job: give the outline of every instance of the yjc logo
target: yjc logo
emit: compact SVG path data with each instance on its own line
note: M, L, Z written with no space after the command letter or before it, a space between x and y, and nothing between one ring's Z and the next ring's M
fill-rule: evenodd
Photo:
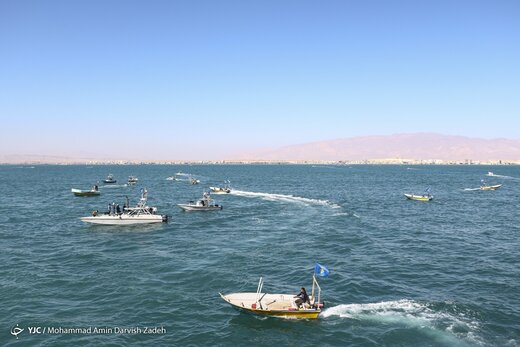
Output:
M11 329L11 334L17 338L15 339L18 339L18 335L25 330L23 329L25 328L20 328L17 323L17 325Z

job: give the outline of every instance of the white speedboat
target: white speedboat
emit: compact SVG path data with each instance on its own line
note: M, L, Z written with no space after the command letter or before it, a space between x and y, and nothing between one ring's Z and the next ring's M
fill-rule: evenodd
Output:
M480 190L486 190L484 191L491 190L495 190L499 189L502 185L501 184L495 185L491 185L483 184L482 186L481 184Z
M308 298L308 302L304 303L298 303L295 299L295 294L274 294L262 292L263 282L261 277L256 292L250 292L234 293L225 295L219 292L221 298L234 307L242 311L263 316L296 319L317 319L322 310L324 305L321 301L321 289L316 279L313 275L312 291Z
M157 207L151 207L146 205L147 201L147 190L142 190L141 198L136 207L128 207L128 201L122 211L120 210L119 205L111 204L109 207L108 212L100 213L97 211L93 211L91 216L87 217L81 217L80 219L84 222L93 224L110 225L130 225L145 224L167 222L169 217L166 215L157 215Z
M422 195L408 194L404 194L406 198L410 200L423 201L429 201L433 199L433 195L427 194Z
M217 194L227 194L231 192L230 180L226 181L224 186L222 187L209 187L212 193Z
M114 184L118 181L116 180L115 180L112 174L109 174L105 180L102 181L106 184Z
M92 190L83 190L72 188L71 191L75 196L89 197L92 196L99 196L100 194L99 190L97 185L95 185L90 189Z
M433 195L430 192L430 188L427 188L423 194L404 194L406 198L410 200L421 201L430 201L433 199Z
M222 206L217 204L213 204L209 193L205 192L200 200L196 201L197 202L191 201L185 204L178 204L177 206L186 211L205 211L218 210L222 210Z
M491 171L486 174L488 176L497 176L492 172Z
M128 184L132 184L131 185L139 183L138 182L138 178L135 176L129 176L128 180Z
M491 190L495 190L499 189L502 185L502 184L495 185L491 185L487 184L484 180L481 180L481 183L480 190L488 191Z

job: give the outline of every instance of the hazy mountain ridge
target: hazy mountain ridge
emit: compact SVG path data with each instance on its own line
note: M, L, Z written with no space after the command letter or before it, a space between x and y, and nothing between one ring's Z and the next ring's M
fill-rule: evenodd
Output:
M283 147L273 150L259 151L255 153L240 155L240 159L249 160L282 160L292 161L315 160L333 161L346 160L373 160L378 159L401 158L420 160L433 159L446 161L453 160L471 160L484 161L501 160L516 161L520 160L520 139L486 139L428 133L414 133L412 134L403 134L356 137L308 143Z
M110 158L83 153L76 156L70 155L36 154L14 154L0 155L0 164L21 164L25 163L42 164L75 164L79 163L98 164L108 163L112 164L127 163L211 162L215 163L226 162L303 162L307 161L324 162L344 161L359 162L367 161L376 163L412 161L465 162L469 161L480 162L502 162L520 163L520 139L507 139L503 138L493 139L472 138L461 136L444 135L432 133L414 133L410 134L381 135L364 136L307 143L272 149L265 149L247 153L235 154L216 160L181 160L173 158L159 158L151 160L138 157L132 158Z

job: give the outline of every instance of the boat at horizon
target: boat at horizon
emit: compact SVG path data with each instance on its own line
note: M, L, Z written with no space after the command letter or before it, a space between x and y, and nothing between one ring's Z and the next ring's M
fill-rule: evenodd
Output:
M109 174L105 180L104 178L103 182L106 184L113 184L117 182L118 181L114 179L112 174Z

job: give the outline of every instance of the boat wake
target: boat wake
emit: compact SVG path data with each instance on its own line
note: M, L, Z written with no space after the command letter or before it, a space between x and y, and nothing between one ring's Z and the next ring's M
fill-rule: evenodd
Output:
M480 188L464 188L464 191L475 191L480 190Z
M264 200L271 201L276 201L294 203L298 203L306 205L317 205L326 206L335 209L341 208L341 206L335 203L331 202L327 200L307 198L290 195L279 194L269 193L253 192L243 191L232 189L230 194L238 196L253 198L260 198Z
M364 304L343 304L325 309L321 314L321 318L337 317L387 325L391 325L402 326L410 328L417 328L445 343L451 341L455 345L462 340L478 343L479 340L475 333L480 329L479 322L468 312L458 312L456 305L443 303L441 309L433 309L434 304L427 304L418 302L411 300L398 300Z
M516 180L520 179L520 178L504 175L495 174L491 175L487 174L489 175L485 175L487 176L500 178L507 179L512 179Z
M128 184L117 185L111 184L109 185L105 185L98 187L101 188L123 188L128 186Z

